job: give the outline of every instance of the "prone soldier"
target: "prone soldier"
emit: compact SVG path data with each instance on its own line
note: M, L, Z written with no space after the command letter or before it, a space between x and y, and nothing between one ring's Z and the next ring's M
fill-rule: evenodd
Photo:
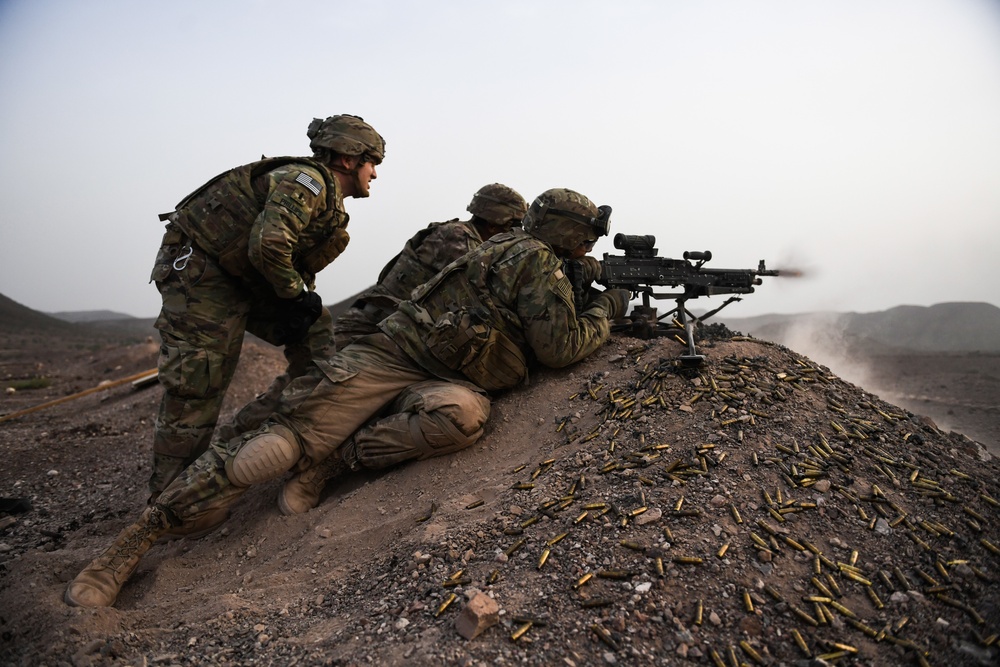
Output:
M568 366L595 352L610 336L610 321L623 314L629 297L625 290L608 289L577 311L572 288L562 268L564 259L584 256L609 229L610 207L597 207L585 196L568 189L553 189L535 198L524 219L524 227L500 234L445 267L382 322L378 333L365 335L287 386L278 411L256 432L225 442L217 441L122 532L111 547L91 563L68 585L63 599L72 606L110 606L140 560L157 539L172 528L227 508L252 485L274 479L294 468L300 473L329 458L340 475L354 468L378 468L452 452L472 444L480 437L489 412L488 391L507 389L525 381L530 366L537 363L556 368ZM438 396L434 406L406 405L406 393L418 388ZM389 417L364 425L389 407Z
M346 311L337 318L334 324L335 337L338 350L362 336L378 332L379 323L394 312L400 302L408 298L413 290L426 282L452 261L475 248L494 235L520 226L528 206L521 195L506 185L495 183L482 187L476 192L467 208L473 217L465 221L455 219L439 223L432 223L409 239L399 253L387 263L380 273L376 285L359 296Z

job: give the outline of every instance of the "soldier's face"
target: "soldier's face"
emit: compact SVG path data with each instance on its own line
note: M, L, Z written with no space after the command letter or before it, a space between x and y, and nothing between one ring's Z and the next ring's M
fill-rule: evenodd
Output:
M586 255L593 250L594 246L596 243L596 239L586 241L580 244L572 251L571 251L569 259L579 259Z
M348 194L354 198L365 198L370 196L370 182L377 179L376 165L373 162L367 161L357 166L354 173L352 192Z

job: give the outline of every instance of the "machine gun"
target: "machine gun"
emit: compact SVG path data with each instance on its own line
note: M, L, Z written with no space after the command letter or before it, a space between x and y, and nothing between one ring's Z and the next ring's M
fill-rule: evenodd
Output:
M658 258L654 235L628 235L619 233L614 236L614 246L625 252L624 256L604 254L601 277L595 282L607 288L629 289L633 296L642 295L642 305L635 305L626 322L613 325L613 331L629 331L634 336L645 339L660 336L671 336L687 344L688 352L680 357L682 364L696 366L704 360L704 356L697 353L694 344L694 326L713 316L730 303L741 300L741 296L732 296L717 308L697 318L687 309L686 302L691 299L719 294L747 294L755 292L754 287L762 283L761 276L780 276L779 270L767 270L762 259L757 269L716 269L703 266L713 257L710 251L685 251L682 259ZM649 305L651 299L675 299L676 307L663 315L657 317L657 309ZM656 292L657 287L681 288L676 292Z

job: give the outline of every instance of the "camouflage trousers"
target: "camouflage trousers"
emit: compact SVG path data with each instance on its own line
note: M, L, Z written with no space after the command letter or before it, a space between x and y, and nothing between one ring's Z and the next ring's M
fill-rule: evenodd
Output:
M150 492L154 496L164 489L176 475L205 451L211 441L225 394L237 366L245 332L250 332L271 343L280 340L279 298L265 286L253 287L226 274L213 259L176 232L167 231L152 274L162 298L162 308L155 325L160 332L159 380L164 390L156 422L153 446L153 468L149 483ZM325 358L334 352L332 317L326 309L303 340L285 347L286 369L266 392L237 415L236 426L230 435L255 428L276 407L280 393L292 379L305 374L315 358Z
M436 379L417 365L383 333L365 337L337 353L328 361L317 360L307 374L295 379L286 388L277 411L257 433L267 432L273 422L293 430L303 453L295 468L302 471L331 455L341 455L353 467L382 468L415 459L423 459L450 453L468 447L480 438L491 407L488 397L472 384ZM246 490L232 484L225 475L225 462L256 434L247 434L228 442L216 441L162 493L157 502L177 522L193 521L206 512L228 506Z

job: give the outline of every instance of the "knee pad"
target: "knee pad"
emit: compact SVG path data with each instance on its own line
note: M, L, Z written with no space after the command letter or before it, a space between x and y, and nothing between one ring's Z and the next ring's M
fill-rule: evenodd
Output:
M295 433L284 426L271 424L243 442L234 455L227 459L225 465L226 476L235 485L244 487L277 478L292 468L301 456L302 451Z

